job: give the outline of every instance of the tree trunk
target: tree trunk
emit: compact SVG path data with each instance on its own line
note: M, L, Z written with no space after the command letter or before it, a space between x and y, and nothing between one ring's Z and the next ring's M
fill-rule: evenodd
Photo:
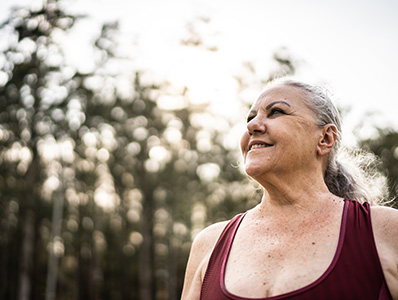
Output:
M26 214L24 225L23 235L21 265L20 275L19 282L19 289L18 300L29 300L31 293L31 275L33 267L34 248L35 230L35 214L33 210L28 210Z
M23 237L21 249L22 250L21 257L21 266L19 280L18 300L29 300L31 296L31 279L33 267L34 257L35 231L35 226L36 216L35 212L36 198L36 187L39 176L38 168L39 164L36 148L32 147L33 159L26 174L26 189L21 194L19 203L25 203L26 211L25 216L25 220L23 224Z
M152 243L153 239L152 234L152 221L151 219L152 215L151 200L147 199L144 199L143 207L143 211L141 223L141 232L143 236L143 242L141 246L140 255L139 265L140 283L140 300L152 300L152 284L153 272L152 249Z
M168 272L169 276L168 285L168 300L178 300L177 295L177 284L178 280L177 275L177 264L176 253L177 249L174 245L174 240L175 238L173 232L171 227L170 232L169 244L169 248L167 264ZM172 225L173 221L173 220L169 221Z
M64 197L63 193L64 189L62 183L62 176L60 176L60 185L54 199L53 207L52 224L51 246L49 254L46 289L45 298L47 300L54 300L56 297L56 286L57 282L58 268L59 258L63 253L56 251L57 243L62 243L61 238L62 223L63 217Z

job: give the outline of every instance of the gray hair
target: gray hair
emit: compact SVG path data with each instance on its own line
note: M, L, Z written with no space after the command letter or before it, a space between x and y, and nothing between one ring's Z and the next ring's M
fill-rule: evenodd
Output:
M350 149L341 145L342 130L341 125L341 120L339 112L331 100L326 89L298 81L286 78L281 78L275 80L270 83L271 86L278 85L285 85L295 87L302 89L307 96L302 98L303 102L313 111L316 118L317 125L323 127L328 124L334 124L337 129L337 140L332 150L329 154L327 165L324 176L325 182L330 192L340 197L355 200L361 203L367 202L372 205L378 205L386 203L388 195L387 180L385 176L376 169L380 161L374 154L359 149L355 150Z

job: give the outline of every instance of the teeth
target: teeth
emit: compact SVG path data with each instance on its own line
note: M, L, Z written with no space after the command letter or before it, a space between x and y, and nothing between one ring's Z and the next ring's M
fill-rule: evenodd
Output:
M250 149L250 150L254 149L259 148L269 147L269 145L265 144L254 144L256 145L252 145Z

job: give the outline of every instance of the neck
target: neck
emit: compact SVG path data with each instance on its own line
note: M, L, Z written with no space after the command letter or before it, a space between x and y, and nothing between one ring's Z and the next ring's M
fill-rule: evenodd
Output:
M268 176L267 180L257 181L264 187L264 194L258 208L264 211L269 211L269 209L276 209L291 210L298 211L296 210L310 211L317 208L319 205L323 205L327 201L339 199L338 197L330 193L321 175L312 173L303 174L292 174L289 176ZM315 174L312 177L311 174Z

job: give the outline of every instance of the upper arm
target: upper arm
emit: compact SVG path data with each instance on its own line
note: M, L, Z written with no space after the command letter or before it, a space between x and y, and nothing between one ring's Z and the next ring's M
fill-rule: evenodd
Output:
M388 286L393 297L393 299L398 299L398 210L386 207L376 207L372 207L372 224L377 250L379 255L383 270Z
M200 298L201 288L203 279L211 253L219 237L227 222L220 222L222 223L217 223L210 226L205 229L198 234L193 241L189 257L186 270L181 300L199 300Z

